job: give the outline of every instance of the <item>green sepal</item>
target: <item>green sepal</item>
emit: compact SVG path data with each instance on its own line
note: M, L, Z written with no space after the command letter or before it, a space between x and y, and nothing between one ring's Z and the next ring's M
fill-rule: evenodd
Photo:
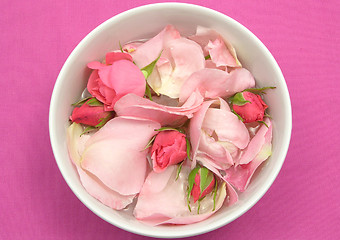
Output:
M200 192L201 190L200 199L202 194L203 193L213 180L214 179L214 175L208 169L204 167L203 166L200 170Z
M146 80L149 76L150 76L153 71L156 64L160 57L161 57L162 51L161 51L159 55L156 59L146 66L141 69L142 72Z
M177 181L178 178L182 168L182 166L184 162L183 160L179 165L178 163L177 174L176 172L176 177L175 181Z
M243 92L239 92L237 93L230 99L233 105L243 106L244 105L247 103L250 103L250 101L246 100L245 99L242 93Z
M121 52L124 53L120 40L119 42L119 47Z
M149 141L145 148L141 151L143 151L150 147L151 147L151 146L153 143L156 137L156 135L154 135Z
M114 113L112 112L108 112L109 114L105 117L99 120L101 121L95 126L96 128L100 128L104 126L114 115Z
M210 53L209 55L205 56L205 60L207 60L211 59Z
M170 127L162 127L158 129L153 130L156 131L167 131L171 130L181 132L179 133L184 133L182 129L178 129Z
M186 145L187 149L186 147L187 156L190 161L192 161L191 156L190 158L191 146L190 142L187 137L185 138L186 140Z
M263 124L268 128L270 127L263 121L256 121Z
M104 104L95 98L91 98L86 104L93 107L98 106L104 106L102 105Z
M190 172L190 173L188 177L188 192L187 197L189 200L191 192L194 184L195 182L195 177L198 172L200 168L199 166L195 168Z
M234 110L231 106L231 112L235 114L238 118L240 120L243 122L244 121L242 117L234 111Z
M213 197L213 207L212 211L214 211L216 207L216 201L217 191L217 187L218 183L217 185L217 180L215 180L215 185L213 193L214 194Z
M261 88L251 88L243 90L243 92L247 91L255 94L263 94L267 93L265 91L269 89L274 89L277 87L265 87Z
M89 126L85 128L83 132L82 132L80 136L81 136L86 133L96 130L97 128L93 126Z
M72 104L72 106L81 106L88 100L92 98L90 97L86 97L88 98L81 99L81 100L77 102Z
M147 80L147 79L151 74L152 73L157 62L161 56L162 52L163 51L161 51L158 57L148 65L142 68L141 71L143 74L145 79ZM147 81L146 80L146 85L145 94L151 101L153 100L151 94L151 87L149 85Z
M146 81L146 85L145 94L149 99L149 100L153 101L152 95L151 94L151 90L149 85Z
M201 199L199 199L198 202L197 214L199 214L199 212L201 204L200 204L203 198Z

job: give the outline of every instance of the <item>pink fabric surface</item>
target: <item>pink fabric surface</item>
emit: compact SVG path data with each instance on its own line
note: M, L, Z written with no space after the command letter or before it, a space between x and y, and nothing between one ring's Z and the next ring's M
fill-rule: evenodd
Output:
M65 182L56 165L49 141L48 124L49 101L56 78L63 64L72 50L85 35L105 20L125 10L155 1L148 0L102 1L77 0L41 1L18 1L1 0L0 5L0 32L1 66L0 123L1 129L0 152L0 239L148 239L119 229L100 219L82 204L71 191ZM293 128L291 144L286 160L281 171L273 185L260 201L248 212L233 222L215 231L187 239L323 239L340 239L340 192L339 188L340 156L339 106L340 78L340 2L336 0L322 1L277 1L231 1L199 0L186 2L194 3L220 11L243 24L262 40L276 59L282 70L290 90L293 112Z

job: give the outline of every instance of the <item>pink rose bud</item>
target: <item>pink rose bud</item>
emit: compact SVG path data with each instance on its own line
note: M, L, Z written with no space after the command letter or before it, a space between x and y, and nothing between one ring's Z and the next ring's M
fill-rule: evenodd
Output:
M215 178L212 172L207 169L208 168L202 167L195 167L197 168L193 169L189 175L189 191L191 187L191 191L190 193L192 197L193 195L194 202L195 202L201 199L208 194L214 189L215 182ZM194 183L193 180L193 176L194 178Z
M268 107L264 102L261 97L262 96L246 91L241 93L237 93L237 98L242 99L241 103L237 103L233 102L233 110L242 118L244 123L248 123L258 121L263 121L263 116L264 118L265 111Z
M70 115L70 120L73 122L80 123L91 126L96 126L103 121L107 122L109 120L114 117L113 116L113 112L108 112L104 110L104 106L103 105L99 106L92 106L87 103L93 99L89 99L89 100L85 102L82 106L74 108L74 109L71 116Z
M187 156L187 151L186 153L187 148L185 135L175 130L167 130L165 131L161 131L156 137L153 144L151 151L151 157L153 164L153 170L158 173L164 171L168 166L176 164L184 160Z

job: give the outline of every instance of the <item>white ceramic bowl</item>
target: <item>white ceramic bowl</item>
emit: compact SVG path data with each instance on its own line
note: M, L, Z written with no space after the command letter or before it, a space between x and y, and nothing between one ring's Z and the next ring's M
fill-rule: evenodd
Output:
M57 79L51 99L49 121L50 138L54 154L60 170L67 183L74 193L87 207L104 220L122 229L138 234L156 237L171 238L191 236L201 234L215 229L225 225L239 217L248 210L261 198L271 185L279 172L284 161L288 149L292 126L291 105L288 90L284 78L278 65L273 57L261 41L243 26L231 18L213 10L194 5L179 3L160 3L136 8L116 15L99 26L86 36L72 52L65 63ZM255 77L258 86L277 86L275 90L269 91L265 98L269 106L271 115L273 119L273 154L263 165L253 179L247 190L239 196L239 201L234 205L228 208L224 207L211 217L204 221L195 224L179 226L161 226L153 227L145 225L139 222L128 212L112 210L89 195L81 185L78 175L69 158L66 143L66 129L69 125L68 118L72 110L71 104L79 98L86 84L90 71L85 65L90 61L101 59L108 51L119 48L119 41L123 43L133 40L149 38L155 35L167 24L173 24L184 35L194 34L197 25L215 29L233 44L242 63Z

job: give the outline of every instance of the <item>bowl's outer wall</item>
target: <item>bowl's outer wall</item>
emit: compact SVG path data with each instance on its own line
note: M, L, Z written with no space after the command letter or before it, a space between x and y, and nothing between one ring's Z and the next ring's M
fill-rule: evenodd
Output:
M291 108L288 90L281 71L273 57L262 43L247 29L232 19L218 12L202 7L188 4L174 3L164 3L145 6L130 10L114 17L103 23L83 39L71 54L65 63L59 75L52 95L50 109L50 135L53 151L60 170L67 183L80 200L97 215L116 226L131 232L143 235L168 238L191 236L204 233L222 226L232 221L241 215L254 205L270 187L280 170L285 158L289 144L292 124ZM78 99L86 85L91 70L86 68L86 64L94 60L101 60L105 53L119 47L119 42L123 43L131 40L151 38L168 24L172 24L184 35L193 34L197 25L215 29L233 44L243 65L252 72L259 86L274 86L278 88L267 93L264 100L268 103L273 122L273 154L261 169L259 174L254 178L246 192L242 193L238 203L228 208L223 208L207 220L195 224L180 226L164 226L152 227L144 225L133 218L130 212L115 211L105 206L93 198L85 191L80 182L76 171L69 159L66 143L66 129L69 124L68 118L72 110L71 104Z

